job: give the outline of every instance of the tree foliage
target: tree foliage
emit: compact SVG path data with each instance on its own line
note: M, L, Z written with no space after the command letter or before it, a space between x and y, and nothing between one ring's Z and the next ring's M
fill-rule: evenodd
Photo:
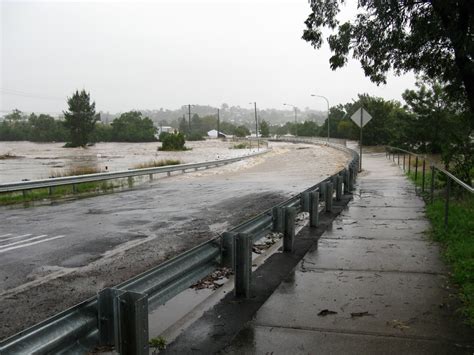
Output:
M323 28L328 28L335 32L328 37L328 43L333 54L330 59L330 67L334 70L345 65L350 55L360 61L366 76L376 83L385 83L387 71L392 70L398 74L412 70L440 80L448 85L447 89L452 95L466 97L472 111L474 111L474 1L470 0L447 1L443 0L386 0L358 0L359 14L352 20L341 24L337 17L344 0L311 0L311 12L305 22L306 28L303 34L303 39L309 42L316 48L320 48L323 42Z
M453 99L439 81L425 79L425 82L417 81L418 90L406 90L403 95L406 102L406 109L412 114L412 119L408 126L412 134L408 134L405 138L412 146L422 152L440 153L445 166L466 183L471 184L472 172L474 165L474 143L472 139L474 134L472 124L472 113L464 107L463 103Z
M160 150L167 151L177 151L186 150L185 143L185 139L183 134L181 133L168 133L162 137L162 146Z
M264 120L263 119L260 123L260 133L262 137L269 137L270 135L270 128L268 123Z
M141 112L135 111L129 111L131 112L124 113L118 118L113 121L111 125L112 127L112 140L120 142L147 142L156 141L155 135L157 130L152 121L147 117L142 117Z
M240 126L234 128L233 134L237 137L245 137L250 135L251 133L249 129L245 126L244 125L240 125Z
M62 122L49 115L43 114L37 115L33 113L28 116L18 110L14 110L11 114L6 115L3 122L0 123L0 141L21 141L44 142L51 142L55 141L62 142L66 141L69 137L69 133Z
M90 141L91 134L94 130L96 121L98 120L98 116L96 116L95 107L95 102L90 103L90 94L83 90L80 92L76 90L76 91L67 101L70 110L64 112L65 120L65 126L69 129L71 142L66 145L73 147L86 146Z

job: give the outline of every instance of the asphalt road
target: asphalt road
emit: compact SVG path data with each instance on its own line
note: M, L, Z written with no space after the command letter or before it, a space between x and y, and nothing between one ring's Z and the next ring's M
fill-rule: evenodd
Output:
M171 257L216 235L312 185L341 168L348 158L345 154L332 148L278 143L271 152L261 157L219 168L154 180L127 191L30 208L0 208L2 219L0 232L0 340L55 313L86 299L105 287L112 286L150 268Z

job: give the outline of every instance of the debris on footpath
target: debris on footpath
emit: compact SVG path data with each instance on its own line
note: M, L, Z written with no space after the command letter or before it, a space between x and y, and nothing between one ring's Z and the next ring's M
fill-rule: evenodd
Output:
M232 269L228 268L220 268L191 286L191 288L197 290L204 289L208 289L215 290L221 287L233 273Z
M273 245L279 241L282 237L282 233L280 233L272 232L255 243L254 244L252 248L252 251L257 254L262 254L263 251L270 248Z
M318 313L318 316L324 316L337 314L337 312L335 311L330 310L326 309L323 310Z
M403 330L411 328L403 322L399 320L391 320L393 321L388 321L387 324L388 325L396 329Z

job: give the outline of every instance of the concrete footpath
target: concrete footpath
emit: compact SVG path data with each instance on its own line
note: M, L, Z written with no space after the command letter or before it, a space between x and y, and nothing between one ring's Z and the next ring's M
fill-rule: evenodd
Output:
M384 153L364 154L364 171L359 176L353 200L328 229L258 311L253 319L222 352L240 354L458 354L474 354L474 331L463 324L456 312L457 302L448 282L448 271L441 260L439 247L428 239L429 222L424 215L424 203L415 193L414 185L407 180L398 167L385 158Z

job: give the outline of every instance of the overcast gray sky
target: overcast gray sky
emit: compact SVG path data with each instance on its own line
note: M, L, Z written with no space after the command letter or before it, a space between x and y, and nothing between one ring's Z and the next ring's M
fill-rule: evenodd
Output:
M119 112L135 109L177 108L187 103L220 106L223 102L244 107L255 100L260 108L283 108L282 103L287 102L302 108L309 107L325 111L326 103L321 99L310 97L310 93L325 95L332 105L349 101L360 92L400 100L403 91L414 86L414 76L390 77L387 85L378 87L365 78L358 62L350 61L348 66L335 72L329 69L330 52L326 44L322 50L316 50L301 39L305 20L310 11L308 0L279 1L275 0L155 1L78 1L32 1L26 2L1 0L1 95L0 110L5 111L15 108L28 112L59 112L66 108L65 98L75 90L85 88L96 102L97 110ZM355 10L354 4L349 4L342 16L351 16Z

